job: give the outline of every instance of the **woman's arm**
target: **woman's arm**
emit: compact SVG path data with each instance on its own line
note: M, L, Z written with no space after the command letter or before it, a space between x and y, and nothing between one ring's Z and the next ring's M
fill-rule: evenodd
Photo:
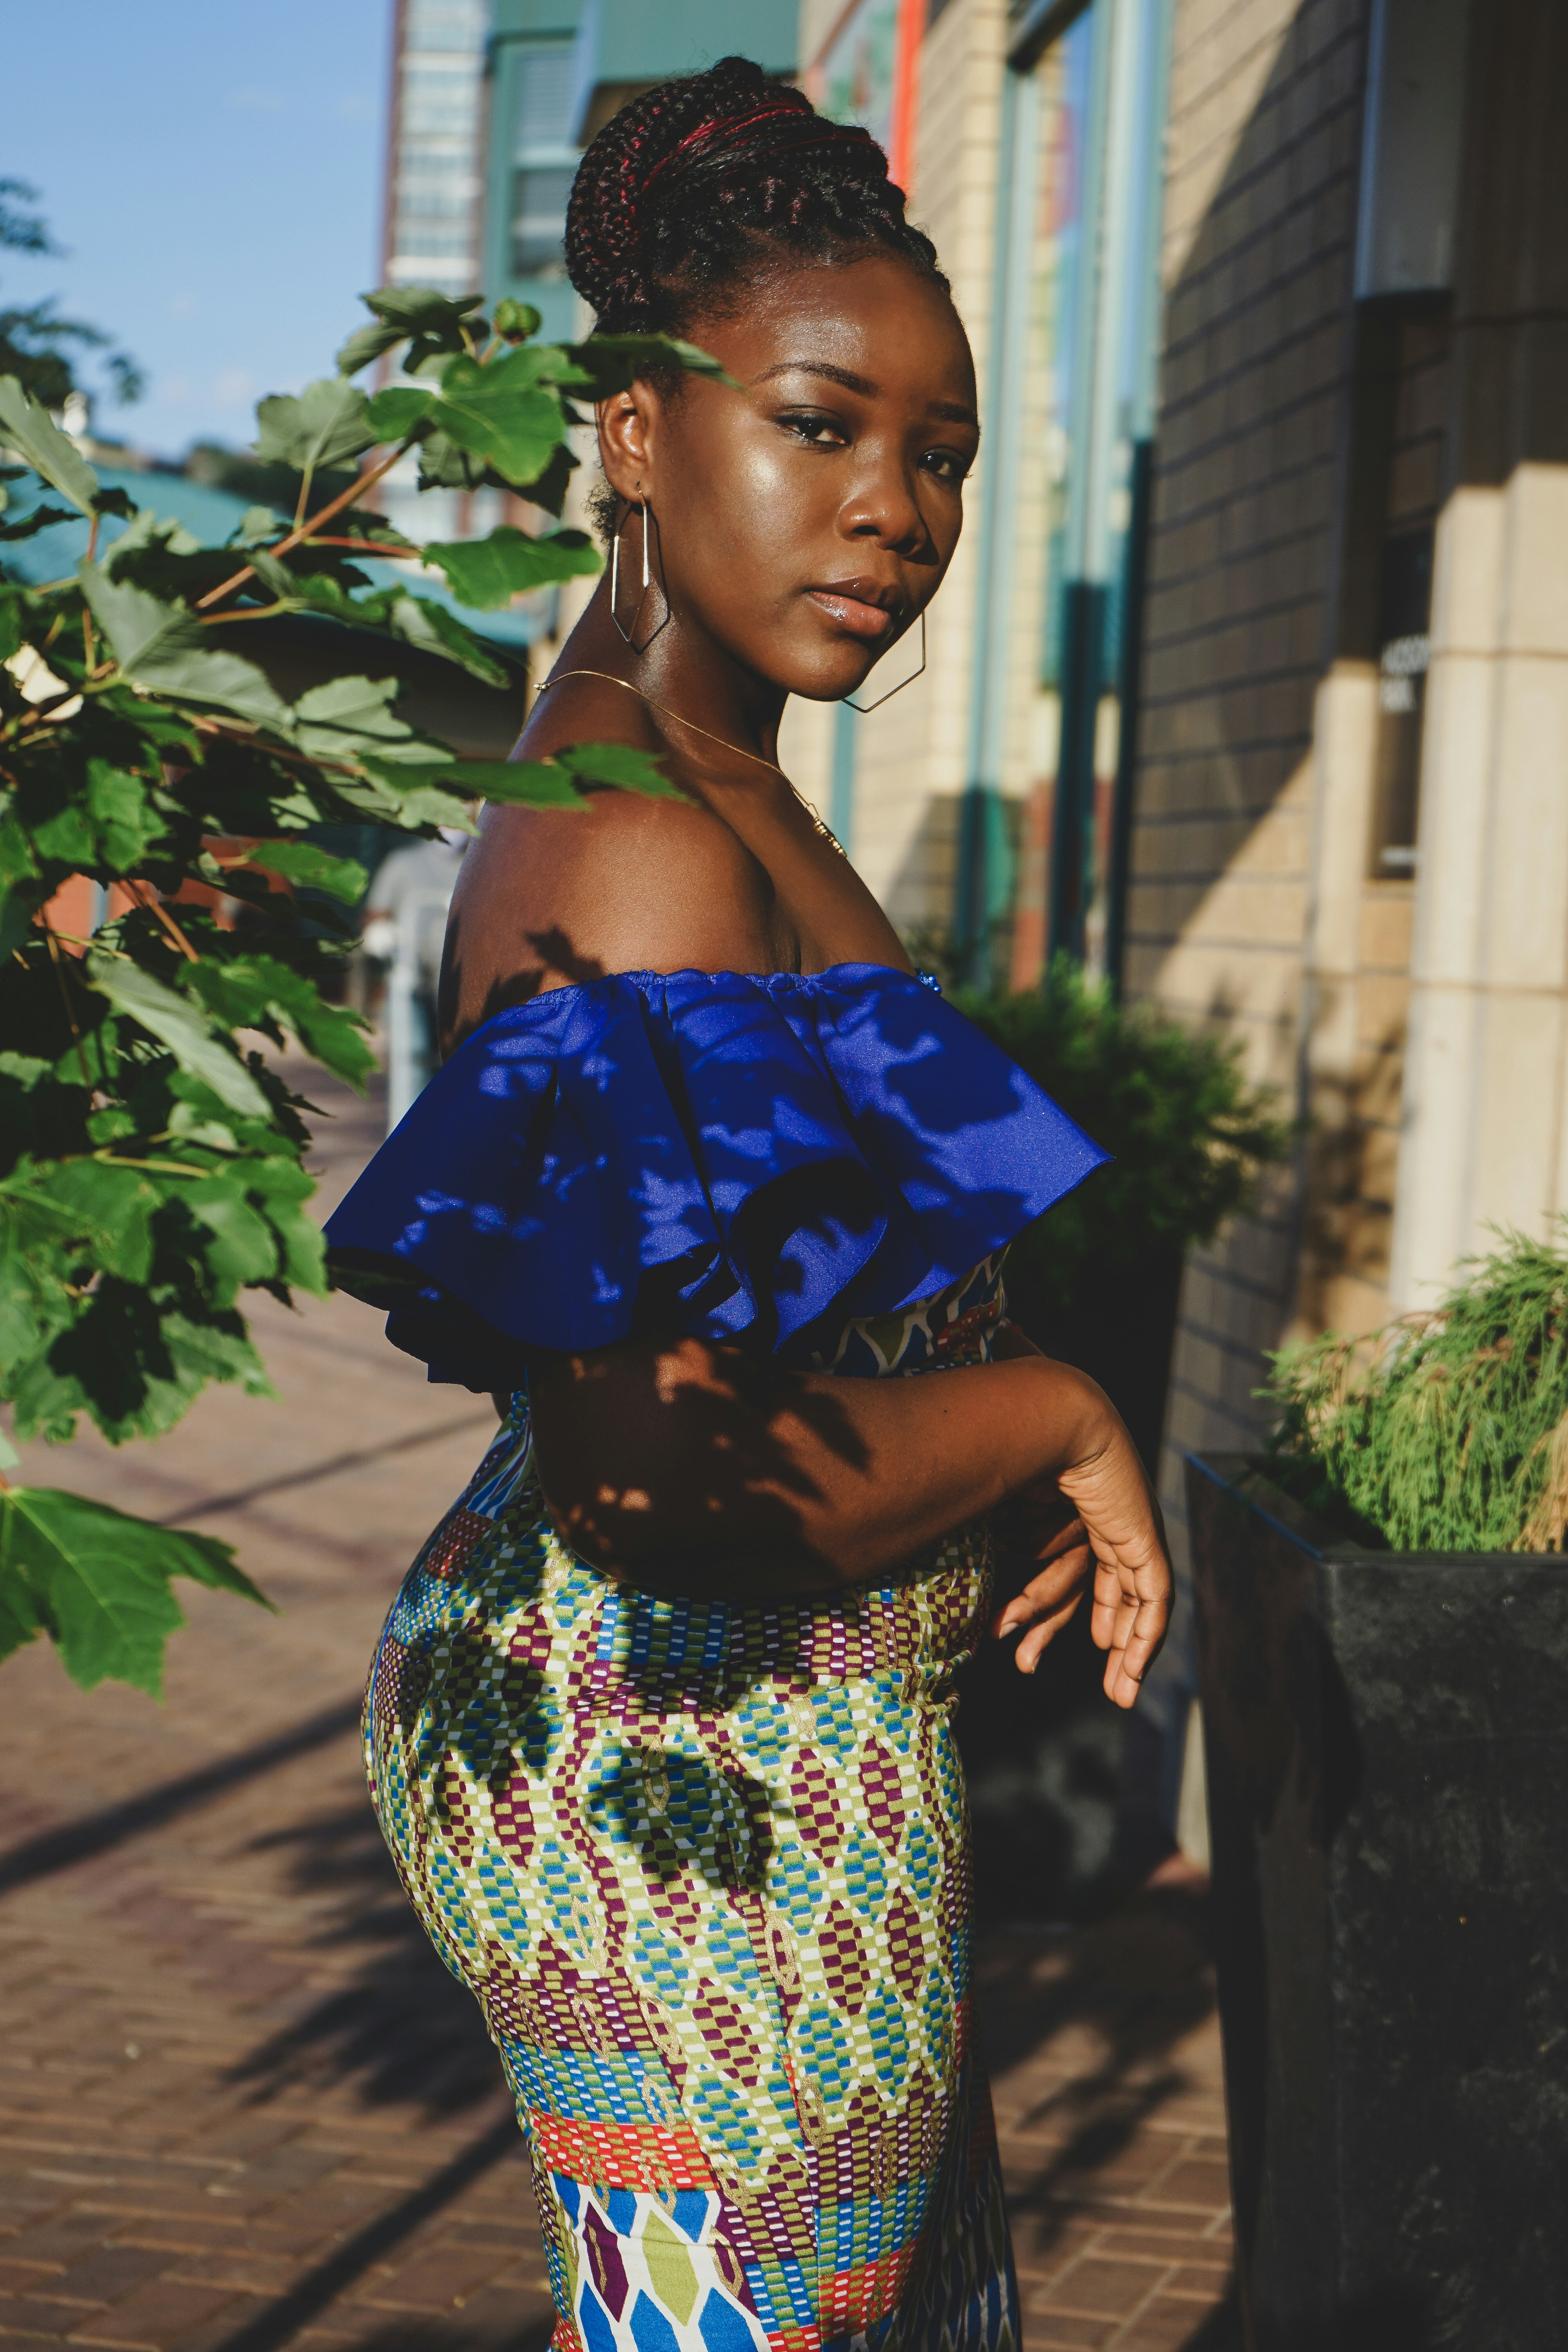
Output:
M1105 1679L1109 1695L1128 1706L1164 1633L1171 1584L1157 1507L1131 1439L1102 1391L1080 1371L1037 1355L910 1380L863 1381L791 1371L688 1339L539 1359L530 1381L539 1467L548 1505L565 1541L609 1574L650 1588L743 1599L865 1582L1043 1477L1054 1479L1079 1514L1097 1563L1095 1635L1111 1653Z

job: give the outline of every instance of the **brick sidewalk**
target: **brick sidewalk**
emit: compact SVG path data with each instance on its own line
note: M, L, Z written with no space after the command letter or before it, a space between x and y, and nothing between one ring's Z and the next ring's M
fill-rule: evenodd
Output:
M551 2312L526 2167L477 2008L433 1958L398 1891L367 1806L353 1727L374 1636L407 1559L475 1461L493 1422L482 1400L426 1386L420 1368L384 1345L375 1317L348 1299L311 1302L294 1316L261 1297L254 1318L281 1401L271 1405L217 1390L157 1446L28 1451L25 1472L226 1536L282 1613L191 1591L162 1709L117 1685L80 1695L40 1646L5 1664L5 1822L0 1857L0 2338L152 2352L269 2352L287 2345L402 2352L541 2352ZM981 1952L979 2011L995 2078L1030 2347L1231 2352L1224 2132L1211 1984L1197 1944L1180 1924L1148 1906L1074 1937L992 1937ZM378 1136L375 1114L314 1076L310 1091L335 1110L315 1160L330 1206Z

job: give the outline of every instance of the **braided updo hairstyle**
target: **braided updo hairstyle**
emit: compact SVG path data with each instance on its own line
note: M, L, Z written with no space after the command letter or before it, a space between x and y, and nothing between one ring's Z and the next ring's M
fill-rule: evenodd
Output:
M570 281L596 311L599 331L680 334L700 317L728 310L773 263L855 257L877 247L902 256L922 275L945 287L931 242L905 220L903 192L889 181L886 154L863 129L820 118L799 89L773 79L749 59L729 56L701 74L654 87L622 109L594 139L578 167L568 207L565 251Z

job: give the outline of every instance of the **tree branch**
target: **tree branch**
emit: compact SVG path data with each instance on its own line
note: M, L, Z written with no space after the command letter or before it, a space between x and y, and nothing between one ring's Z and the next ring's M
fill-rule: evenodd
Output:
M276 559L283 558L292 548L313 536L315 530L356 502L414 446L412 439L405 439L379 465L360 475L353 485L307 521L300 525L268 552ZM248 564L195 601L198 612L214 604L254 575L255 566Z

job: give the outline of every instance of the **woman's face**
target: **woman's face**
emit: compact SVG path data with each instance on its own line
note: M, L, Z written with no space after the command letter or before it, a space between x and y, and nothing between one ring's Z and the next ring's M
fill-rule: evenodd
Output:
M960 535L963 481L978 446L973 366L965 336L947 293L897 256L780 269L731 316L699 324L693 335L744 389L689 378L672 401L643 383L600 408L601 446L612 487L634 502L646 498L655 523L653 545L674 616L706 635L752 674L790 693L824 700L855 692L879 657L912 625L941 583ZM628 549L641 560L635 520Z

